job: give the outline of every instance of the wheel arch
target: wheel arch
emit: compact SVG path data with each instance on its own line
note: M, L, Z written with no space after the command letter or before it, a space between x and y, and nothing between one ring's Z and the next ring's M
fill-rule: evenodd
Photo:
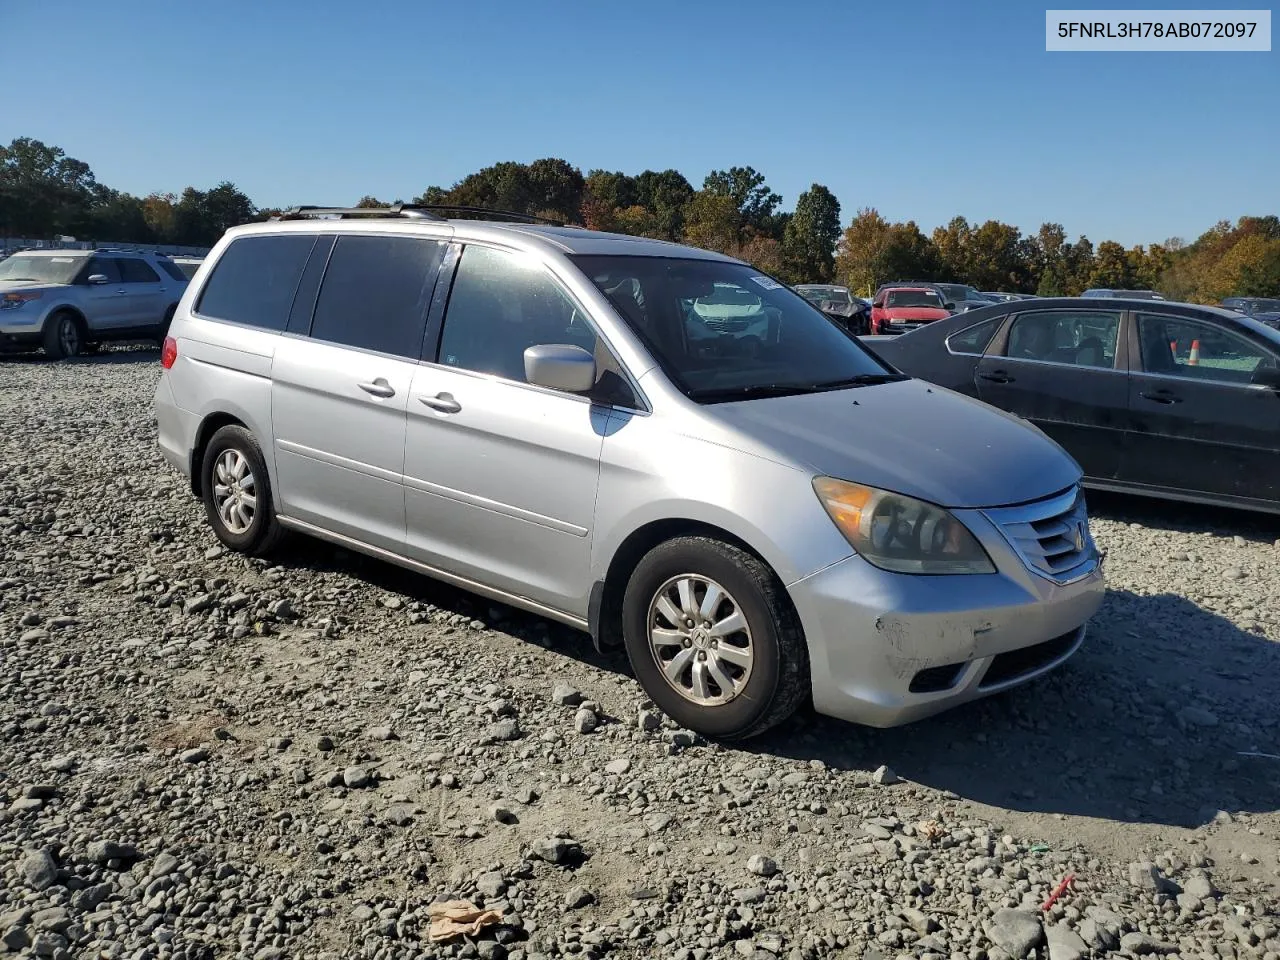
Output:
M661 543L681 537L706 537L733 545L756 558L783 584L783 579L764 555L750 543L737 534L712 522L685 517L672 517L652 520L636 528L621 541L611 557L603 577L593 583L588 606L588 625L593 642L598 650L621 645L622 603L627 584L640 560L650 551Z
M206 415L198 427L190 456L190 468L189 473L192 492L197 499L202 497L201 477L204 454L209 442L215 433L224 426L235 425L251 431L250 427L239 417L229 412L221 411Z

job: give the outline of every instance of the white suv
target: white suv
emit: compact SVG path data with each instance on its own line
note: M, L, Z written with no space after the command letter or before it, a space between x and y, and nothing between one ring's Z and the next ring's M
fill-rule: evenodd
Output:
M22 251L0 262L0 353L42 348L51 359L61 359L92 350L105 341L152 339L162 341L188 280L182 271L169 258L146 253L101 249L89 251L79 250Z

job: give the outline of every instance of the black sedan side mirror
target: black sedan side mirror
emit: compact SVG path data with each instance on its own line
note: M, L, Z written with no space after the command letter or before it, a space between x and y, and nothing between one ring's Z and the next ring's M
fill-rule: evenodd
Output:
M944 309L950 311L954 311L956 307L956 303L952 301L948 301L943 304Z
M1251 378L1251 384L1261 386L1276 392L1280 392L1280 367L1270 366L1259 366L1254 372Z

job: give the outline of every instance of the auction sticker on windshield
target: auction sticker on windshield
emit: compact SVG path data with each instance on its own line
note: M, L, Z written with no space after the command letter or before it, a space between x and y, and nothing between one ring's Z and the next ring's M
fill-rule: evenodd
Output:
M782 284L766 276L754 276L749 278L762 287L767 290L771 290L781 288Z

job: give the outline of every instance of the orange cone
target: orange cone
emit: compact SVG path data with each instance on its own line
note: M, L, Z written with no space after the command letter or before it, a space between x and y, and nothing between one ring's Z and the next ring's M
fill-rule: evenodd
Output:
M1200 348L1200 344L1198 339L1193 339L1188 360L1188 365L1197 365L1199 360Z
M1176 357L1178 350L1178 340L1170 340L1170 347L1172 354Z

